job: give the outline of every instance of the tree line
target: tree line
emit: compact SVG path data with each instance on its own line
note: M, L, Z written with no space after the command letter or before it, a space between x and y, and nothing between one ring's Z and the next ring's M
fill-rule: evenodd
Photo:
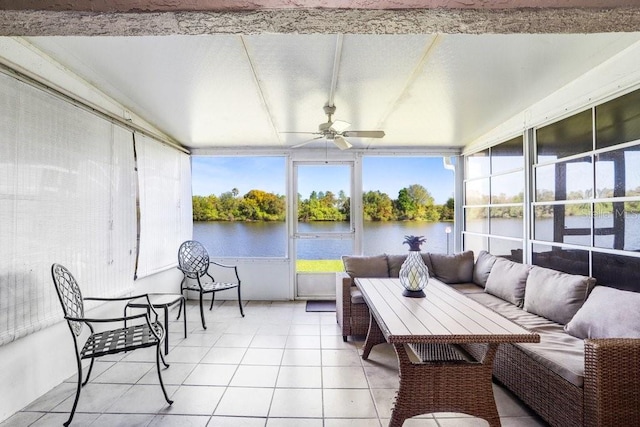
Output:
M193 196L193 221L284 221L286 214L286 203L285 196L254 189L242 196L235 188L219 195ZM442 221L453 220L454 210L454 202L452 197L444 205L437 205L428 190L419 184L414 184L400 190L396 199L380 191L368 191L363 194L364 221L399 221L403 220L426 221ZM330 191L312 191L307 199L298 193L298 220L303 222L318 221L349 221L351 199L342 191L337 194Z

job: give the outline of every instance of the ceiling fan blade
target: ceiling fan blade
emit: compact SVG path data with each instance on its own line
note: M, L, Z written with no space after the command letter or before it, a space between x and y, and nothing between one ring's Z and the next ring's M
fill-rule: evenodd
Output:
M336 135L333 141L336 146L341 150L343 150L348 149L352 147L352 144L347 141L343 136L337 135Z
M318 136L318 137L310 139L298 144L291 146L292 149L299 148L310 143L319 139L323 138L323 136Z
M308 134L319 135L323 135L319 132L307 132L289 131L283 131L278 133L285 134Z
M337 120L333 122L332 123L330 127L330 128L335 131L335 132L340 133L344 132L347 128L351 126L351 124L345 121Z
M346 131L341 134L346 137L350 137L371 138L381 138L385 136L385 132L383 131Z

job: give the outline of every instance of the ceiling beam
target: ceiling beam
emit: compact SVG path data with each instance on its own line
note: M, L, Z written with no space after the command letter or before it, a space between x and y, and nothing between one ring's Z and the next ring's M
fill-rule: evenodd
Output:
M609 8L529 8L507 9L413 9L391 10L356 9L273 9L209 12L185 11L157 12L118 12L108 13L75 11L23 10L0 10L0 36L54 36L58 35L99 36L190 35L221 34L263 34L268 33L291 34L460 34L556 33L561 34L576 33L631 32L640 31L640 2L633 0L634 6ZM0 5L4 6L7 0L0 0ZM60 2L68 5L75 2Z

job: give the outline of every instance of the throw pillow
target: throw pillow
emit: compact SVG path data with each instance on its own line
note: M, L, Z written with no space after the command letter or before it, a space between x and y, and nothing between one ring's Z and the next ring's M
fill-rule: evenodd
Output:
M640 338L640 293L621 290L604 286L595 286L588 298L569 323L565 325L565 331L569 334L582 339L589 338L593 339L602 338Z
M345 271L351 278L362 277L378 277L376 278L389 277L388 272L387 259L386 255L378 255L376 256L342 256L342 260L344 265Z
M485 287L487 279L494 264L497 258L493 255L484 250L481 250L476 261L473 271L473 282L481 287Z
M524 300L524 309L528 312L536 314L561 324L567 324L584 303L595 284L595 278L569 274L550 269L534 266L527 277Z
M522 308L524 297L527 277L531 266L510 261L506 259L497 257L486 282L485 291L491 294L514 304Z
M388 273L390 278L398 278L400 269L407 257L407 255L387 255L388 268L389 272ZM429 276L432 277L433 275L433 269L432 267L429 253L421 253L422 258L429 271Z
M474 256L473 251L466 251L461 253L449 255L445 254L430 253L429 255L433 269L435 277L447 284L462 283L467 283L472 281L474 262Z

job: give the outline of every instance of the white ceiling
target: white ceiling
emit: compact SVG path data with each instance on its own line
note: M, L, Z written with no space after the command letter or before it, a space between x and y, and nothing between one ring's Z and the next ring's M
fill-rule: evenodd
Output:
M326 118L322 108L332 97L337 109L333 118L351 122L350 130L383 130L387 133L383 140L348 138L356 148L381 147L464 146L535 102L545 97L640 39L640 32L574 35L546 34L472 35L455 34L431 35L310 35L286 34L120 37L27 37L28 41L188 148L235 147L283 148L303 142L311 136L281 132L313 132Z

